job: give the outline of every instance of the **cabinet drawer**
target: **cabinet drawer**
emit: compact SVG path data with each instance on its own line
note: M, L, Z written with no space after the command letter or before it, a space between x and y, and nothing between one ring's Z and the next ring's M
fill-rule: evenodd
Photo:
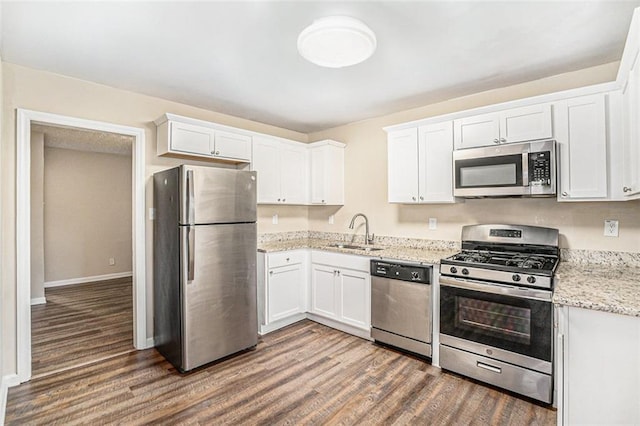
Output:
M269 253L267 258L268 268L272 268L285 266L290 265L303 263L305 260L305 252L300 250L296 251L289 251L273 253Z

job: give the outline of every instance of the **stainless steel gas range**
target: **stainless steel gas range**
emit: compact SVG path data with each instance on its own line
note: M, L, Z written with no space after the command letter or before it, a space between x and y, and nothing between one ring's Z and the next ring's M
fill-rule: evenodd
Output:
M559 260L558 229L529 226L492 224L465 226L462 231L462 251L441 261L440 274L440 362L442 368L548 403L553 401L553 320L552 295L554 274Z

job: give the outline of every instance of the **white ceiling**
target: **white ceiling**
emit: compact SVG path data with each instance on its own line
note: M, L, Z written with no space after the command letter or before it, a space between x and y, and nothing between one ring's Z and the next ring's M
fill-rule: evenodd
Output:
M307 133L468 94L619 60L634 7L640 6L640 0L549 1L315 1L145 2L2 2L1 53L5 61L151 95ZM330 15L348 15L364 21L377 35L378 51L364 63L344 69L325 69L307 62L296 51L297 34L315 19Z

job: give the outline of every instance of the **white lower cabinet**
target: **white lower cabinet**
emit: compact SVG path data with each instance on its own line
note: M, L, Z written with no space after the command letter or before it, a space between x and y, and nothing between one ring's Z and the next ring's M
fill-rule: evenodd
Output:
M312 255L311 272L311 297L310 312L317 315L369 332L370 328L370 297L371 293L370 276L368 271L369 259L363 257L313 251Z
M558 317L558 332L556 365L557 379L558 424L570 425L587 424L619 424L636 425L640 424L640 318L636 317L572 307L559 307L557 311Z
M308 254L306 250L291 251L263 254L258 263L258 297L260 332L265 333L287 325L302 319L307 311L308 267L307 258Z

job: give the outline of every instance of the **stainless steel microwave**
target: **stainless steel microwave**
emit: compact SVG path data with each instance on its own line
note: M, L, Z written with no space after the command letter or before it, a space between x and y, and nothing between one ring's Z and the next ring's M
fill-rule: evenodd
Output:
M507 144L458 150L453 152L454 170L454 196L468 198L491 197L550 197L556 195L556 141L552 140Z

